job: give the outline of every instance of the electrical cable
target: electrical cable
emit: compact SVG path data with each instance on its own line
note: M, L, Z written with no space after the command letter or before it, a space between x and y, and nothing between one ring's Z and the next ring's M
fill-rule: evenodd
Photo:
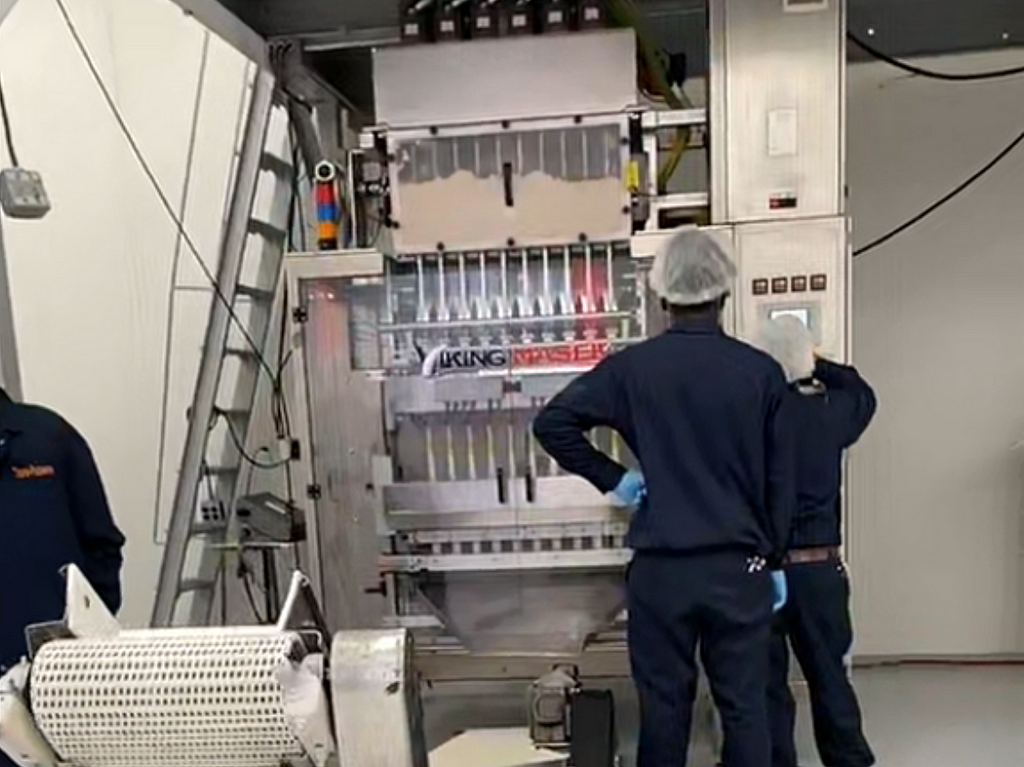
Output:
M269 463L260 462L257 458L249 454L245 451L243 443L236 431L229 415L222 412L219 414L224 418L228 434L234 446L244 461L257 469L270 470L282 467L289 462L289 459L282 459Z
M288 295L286 289L283 298L281 325L279 329L277 371L272 393L272 409L274 413L275 421L279 417L281 422L280 437L288 440L290 451L292 442L292 429L291 418L283 388L283 375L292 357L292 350L284 351L286 345L288 312ZM289 508L294 507L294 493L292 469L290 460L284 460L284 467L286 494L286 498Z
M226 626L228 621L228 599L226 569L226 552L221 551L219 557L218 566L214 578L219 587L219 595L220 597L219 610L220 626Z
M1016 138L983 167L947 194L901 225L854 251L853 256L857 257L875 249L896 237L915 225L958 196L983 177L1019 146L1024 140L1024 130Z
M644 66L647 81L645 87L654 89L655 94L661 98L669 109L677 110L691 107L684 95L680 97L673 89L668 79L665 63L659 56L660 51L653 43L640 20L640 11L633 0L613 0L608 7L612 18L619 24L633 30L637 37L641 62ZM658 170L657 179L657 188L661 194L667 187L669 181L676 171L683 155L689 147L690 135L690 127L682 127L676 130L676 136L667 160Z
M296 172L292 174L291 185L292 198L290 208L290 219L288 231L288 240L290 249L295 251L294 232L296 226L299 233L299 247L304 253L307 249L307 234L305 216L302 203L300 185L302 180L307 174L300 175L298 171L300 167L300 155L296 134L293 128L291 134L292 152L291 150L292 166Z
M237 571L237 575L242 582L244 592L250 608L258 624L265 625L269 622L261 615L253 590L253 583L252 579L254 575L244 556L245 552L244 549L239 551L239 563Z
M64 0L55 0L68 30L91 74L132 153L158 198L161 205L181 236L182 240L213 290L216 297L226 308L230 320L236 327L255 356L261 368L273 379L274 373L259 347L237 315L232 304L224 294L181 220L176 213L167 195L146 159L97 68L67 9Z
M163 545L160 534L160 507L163 489L169 415L172 352L176 311L177 280L183 242L180 230L176 235L169 278L164 346L157 462L152 538L154 544ZM187 208L191 192L200 115L206 83L206 73L209 57L211 33L207 30L204 34L191 121L188 147L186 152L185 169L179 208L183 218Z
M1024 75L1024 66L978 73L966 73L962 74L938 72L922 68L895 58L878 50L861 39L851 32L847 32L847 36L852 42L874 58L911 74L936 80L954 82L975 82Z
M277 367L272 385L271 408L279 438L292 441L292 429L291 418L283 387L283 376L292 357L292 349L286 350L288 320L289 298L286 287L283 293L277 352ZM289 250L295 251L294 232L297 224L301 240L301 247L305 251L307 234L302 202L298 170L300 162L300 154L295 129L290 132L292 156L292 165L296 172L292 175L291 196L287 239ZM286 498L289 508L294 507L294 495L293 478L290 461L284 463ZM307 174L312 170L306 167Z
M20 167L17 157L7 104L2 82L2 78L0 78L0 116L2 120L7 150L11 163L15 168Z
M367 215L366 218L376 224L372 237L369 236L369 232L367 232L367 242L366 247L370 248L374 248L379 241L385 227L384 218L383 206L382 202L378 202L377 209L377 213L373 215Z

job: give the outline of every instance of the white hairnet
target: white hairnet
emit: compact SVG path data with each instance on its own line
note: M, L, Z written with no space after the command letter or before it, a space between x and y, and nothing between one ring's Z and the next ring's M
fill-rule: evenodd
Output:
M709 235L697 229L685 229L672 236L657 254L649 276L649 284L656 294L670 304L680 306L690 306L710 302L729 293L736 274L736 268L724 248Z
M807 327L799 318L789 315L785 315L766 321L762 326L756 344L780 364L790 382L803 380L812 377L815 365L813 337Z

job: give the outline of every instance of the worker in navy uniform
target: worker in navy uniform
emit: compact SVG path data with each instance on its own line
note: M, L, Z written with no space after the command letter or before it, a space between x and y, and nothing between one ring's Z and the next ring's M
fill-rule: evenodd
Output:
M787 559L788 602L779 615L773 637L769 708L773 742L773 767L797 767L794 733L796 705L788 684L790 644L808 685L816 744L824 767L868 767L876 762L863 733L860 709L844 663L853 641L849 603L850 588L846 569L840 556L841 536L840 494L843 453L861 437L876 412L874 392L854 368L814 358L812 334L800 320L789 315L766 324L759 344L779 361L793 385L792 404L788 409L795 426L797 479L797 505Z
M770 356L726 335L721 326L722 312L737 271L728 256L711 237L693 228L676 233L654 260L649 282L672 320L667 332L621 350L572 382L544 408L533 424L535 437L561 467L635 508L627 543L636 552L627 572L628 636L632 673L639 696L642 717L637 767L680 767L686 763L697 680L697 646L719 710L723 731L723 763L731 767L767 767L771 754L765 695L772 613L784 598L784 578L772 569L781 566L794 504L793 463L784 410L788 389L782 369ZM638 460L641 471L629 471L588 442L587 433L599 425L618 431Z
M3 553L0 557L0 668L7 669L27 654L25 630L29 625L62 619L65 605L65 582L61 571L67 564L77 564L111 612L117 612L121 603L120 573L124 540L112 517L97 469L87 443L78 432L58 415L46 409L14 402L0 387L0 539L3 543ZM6 763L0 752L0 764Z

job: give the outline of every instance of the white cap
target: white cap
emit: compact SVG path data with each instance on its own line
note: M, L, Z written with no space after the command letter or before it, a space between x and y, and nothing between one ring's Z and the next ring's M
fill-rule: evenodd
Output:
M814 342L810 331L800 319L791 315L783 315L774 319L767 320L761 327L758 337L755 342L757 346L770 355L780 364L786 375L788 381L793 382L807 379L812 377L815 365L814 354Z
M649 277L649 284L657 295L671 305L690 306L711 302L729 293L737 273L735 266L723 247L711 236L695 228L687 228L673 235L657 253Z

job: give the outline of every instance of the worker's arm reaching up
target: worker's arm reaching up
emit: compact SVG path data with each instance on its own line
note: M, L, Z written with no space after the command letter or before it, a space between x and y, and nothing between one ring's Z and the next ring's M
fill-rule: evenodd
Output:
M561 468L570 473L582 476L603 493L614 492L627 473L627 469L593 446L587 437L588 432L599 426L616 428L621 419L620 406L621 394L612 357L605 360L592 370L578 377L550 401L534 420L533 431L535 438Z
M877 401L873 390L854 367L842 365L824 359L818 358L815 363L814 377L825 386L829 405L828 410L836 432L841 437L841 447L846 448L857 442L869 425L877 408Z
M71 514L83 556L82 571L111 612L117 613L122 601L120 574L123 560L122 551L125 540L113 519L99 473L91 452L84 438L71 425L65 424L65 474Z

